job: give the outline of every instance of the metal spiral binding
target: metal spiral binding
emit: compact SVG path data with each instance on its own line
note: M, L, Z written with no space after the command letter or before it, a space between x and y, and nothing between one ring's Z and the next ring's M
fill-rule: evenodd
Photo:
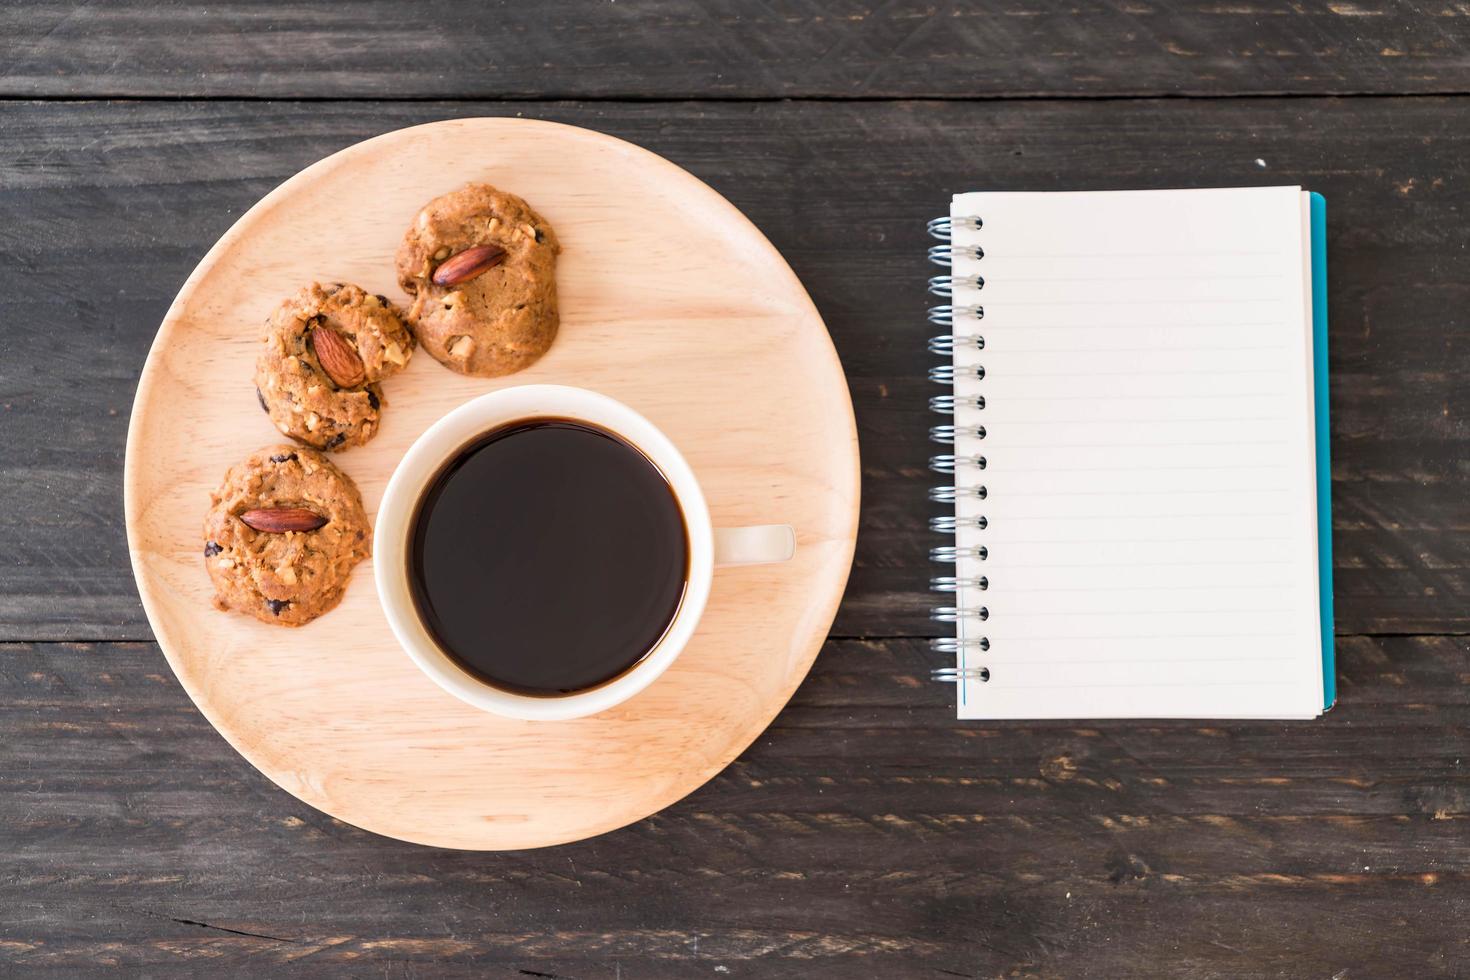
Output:
M970 497L983 500L988 498L988 490L984 485L971 487L947 486L929 488L929 500L933 502L952 503L961 497Z
M945 355L952 355L956 349L971 349L979 351L984 349L984 338L977 335L961 337L957 337L951 334L945 334L929 338L928 349L930 353Z
M932 471L945 474L954 474L960 467L967 466L982 470L986 469L987 461L984 456L976 455L967 455L941 454L930 457L929 467Z
M936 681L956 683L966 679L972 679L984 682L990 680L990 672L988 668L980 667L962 669L957 667L942 667L931 670L931 679Z
M945 364L931 367L928 372L929 380L944 384L952 384L958 379L983 380L985 376L985 368L979 365L969 366L956 366L952 364Z
M979 276L967 277L957 277L949 275L932 276L928 281L928 291L933 295L947 298L952 296L953 289L956 285L973 287L981 290L984 286L984 278Z
M956 593L962 587L984 591L988 589L988 579L984 576L973 578L960 578L953 576L937 576L930 579L930 590L941 593Z
M950 241L952 230L958 221L958 227L980 230L983 226L983 220L978 217L964 217L956 219L948 216L932 219L927 224L927 231L931 236L942 241Z
M954 414L956 407L968 407L982 411L985 407L985 400L983 396L965 397L958 397L953 395L931 396L929 403L930 410L941 414Z
M984 258L984 250L978 246L963 247L944 244L929 247L928 254L930 262L943 267L951 267L955 256L967 256L974 259L979 260Z
M947 534L954 534L959 527L970 527L981 531L989 525L986 516L963 518L952 515L940 515L930 518L930 529L938 533Z
M929 440L943 444L953 444L957 436L965 436L983 440L987 434L984 426L957 426L949 424L930 427Z
M977 319L984 319L984 307L979 305L961 306L950 304L943 304L930 307L926 312L929 323L941 326L952 326L955 316L971 316Z
M984 351L985 339L978 333L956 333L956 321L984 319L984 307L978 304L958 304L951 301L957 288L980 290L986 285L983 276L932 276L928 282L928 292L949 301L927 309L928 322L948 329L947 333L928 338L929 353L951 358L958 352ZM945 682L990 681L990 668L965 662L965 654L990 650L989 637L954 637L931 639L931 651L960 657L958 665L933 669L931 678ZM981 218L940 217L927 222L929 235L943 243L929 248L928 259L938 266L951 267L956 257L984 259L982 247L951 244L955 229L978 230L984 227ZM946 474L986 470L987 462L984 455L946 453L930 457L929 469ZM980 623L990 619L987 605L956 605L935 606L930 615L934 621L948 623ZM952 362L929 368L928 377L934 382L952 386L957 380L983 381L986 369L979 365L957 365ZM983 592L990 588L987 576L933 576L929 588L938 593ZM953 485L930 488L928 496L931 501L950 504L962 499L985 500L989 492L983 484L964 485L957 479ZM953 415L960 409L985 410L985 396L950 394L929 398L929 408L938 414ZM984 530L988 525L987 517L947 514L931 517L929 527L936 533L953 535L961 528ZM953 446L959 438L985 439L985 426L947 424L930 427L929 436L933 442ZM986 561L988 548L951 545L930 548L931 561L955 564L962 560Z
M971 558L982 561L988 560L988 550L985 546L971 547L950 546L935 547L930 549L930 559L937 562L957 563L960 558Z
M936 652L953 654L965 649L975 649L983 652L990 650L990 642L987 636L972 640L953 637L930 639L929 644L931 650Z
M982 621L987 620L989 616L989 610L983 606L974 609L950 606L940 606L931 610L930 618L935 621L942 622L957 622L963 618L976 618Z

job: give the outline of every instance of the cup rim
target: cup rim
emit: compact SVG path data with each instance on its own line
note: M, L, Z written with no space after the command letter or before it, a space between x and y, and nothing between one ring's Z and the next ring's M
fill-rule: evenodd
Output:
M562 385L537 384L507 387L478 396L444 414L419 435L397 464L386 487L375 518L373 560L378 598L396 640L417 667L442 689L470 705L501 716L525 720L564 720L595 714L630 699L653 683L675 660L692 637L708 599L713 575L713 534L706 500L691 467L669 438L644 416L620 401L594 390ZM531 696L497 688L468 674L443 652L421 620L408 586L408 537L418 502L429 483L454 454L479 436L511 423L538 418L572 419L607 429L640 450L665 476L683 514L689 549L689 574L682 602L661 638L641 660L616 677L592 688L556 696Z

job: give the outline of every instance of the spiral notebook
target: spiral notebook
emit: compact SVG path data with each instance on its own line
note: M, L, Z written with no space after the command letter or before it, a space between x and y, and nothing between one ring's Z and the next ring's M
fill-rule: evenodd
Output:
M1308 718L1334 703L1327 412L1324 201L1298 187L1068 193L969 192L953 198L949 217L932 221L930 259L950 271L929 281L945 304L930 308L930 321L949 329L930 340L930 350L948 359L929 373L950 392L931 398L931 408L948 417L930 435L949 447L929 464L947 479L929 495L948 510L932 519L932 529L954 538L930 554L947 567L931 586L949 597L933 614L956 629L933 646L956 659L934 675L956 683L960 718Z

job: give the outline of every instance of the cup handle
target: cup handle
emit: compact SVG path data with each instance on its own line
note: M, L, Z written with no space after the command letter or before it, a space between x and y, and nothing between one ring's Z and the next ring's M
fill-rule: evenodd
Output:
M715 566L725 566L776 563L790 560L794 555L796 542L794 528L788 525L757 525L735 528L717 528L713 529L714 561Z

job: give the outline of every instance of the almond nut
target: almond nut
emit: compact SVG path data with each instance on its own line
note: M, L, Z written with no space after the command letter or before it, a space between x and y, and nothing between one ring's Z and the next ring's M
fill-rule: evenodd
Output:
M318 361L325 372L338 387L345 388L357 387L366 381L363 361L351 344L339 333L325 326L319 326L311 331L312 345Z
M271 533L302 532L317 530L329 522L327 518L305 508L286 507L259 508L246 511L240 515L240 520L248 526L257 531Z
M433 272L432 283L442 286L451 286L470 280L504 261L506 254L505 249L492 245L482 245L466 249L442 262Z

